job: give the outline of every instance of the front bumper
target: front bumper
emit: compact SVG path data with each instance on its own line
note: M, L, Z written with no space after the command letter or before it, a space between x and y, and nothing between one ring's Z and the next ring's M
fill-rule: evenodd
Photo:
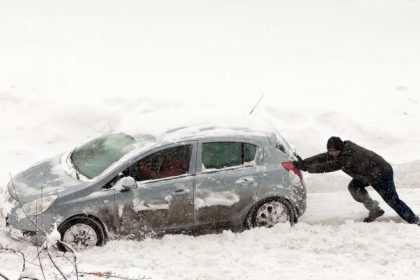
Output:
M6 231L9 237L10 237L15 240L29 242L35 245L41 245L43 242L44 238L42 238L42 235L36 233L36 231L23 231L19 229L17 229L11 226L8 222L8 217L6 217Z
M41 231L35 232L37 231L19 229L13 226L9 223L9 218L7 215L5 219L1 214L2 221L5 221L5 230L7 235L11 238L15 240L20 241L29 242L35 245L41 245L44 241L45 240L45 236Z

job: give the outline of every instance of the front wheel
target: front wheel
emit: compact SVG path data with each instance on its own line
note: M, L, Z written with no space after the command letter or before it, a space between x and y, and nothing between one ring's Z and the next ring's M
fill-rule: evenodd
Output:
M66 243L66 244L71 246L78 251L90 248L97 246L101 246L105 244L105 235L104 231L102 227L98 222L93 219L89 217L75 217L68 220L61 225L58 229L61 235L62 242ZM60 245L60 250L65 250L64 246Z
M294 224L294 219L292 210L287 202L280 199L272 199L261 203L255 208L250 217L251 227L265 227L269 228L279 223L285 223L289 222L290 224Z

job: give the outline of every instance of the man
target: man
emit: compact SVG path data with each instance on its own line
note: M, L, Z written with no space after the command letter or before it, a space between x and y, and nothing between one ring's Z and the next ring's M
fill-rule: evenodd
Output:
M385 213L379 206L379 203L371 198L365 188L370 185L376 190L387 204L397 212L399 216L409 223L420 225L419 217L415 215L411 209L402 201L400 200L395 188L392 166L380 156L373 152L357 145L350 141L343 141L338 137L331 137L327 143L327 152L302 160L299 156L297 161L293 162L294 166L304 171L311 173L323 173L341 170L353 178L349 184L348 188L353 198L364 205L369 210L369 214L364 220L364 222L371 222Z

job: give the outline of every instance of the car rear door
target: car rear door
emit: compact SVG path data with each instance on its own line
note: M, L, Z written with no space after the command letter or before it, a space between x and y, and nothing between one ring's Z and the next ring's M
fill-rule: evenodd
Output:
M261 171L257 168L262 156L263 150L258 143L250 141L235 141L220 139L209 141L199 141L198 146L196 174L196 180L194 204L196 216L196 225L200 226L207 225L220 226L224 224L228 224L239 218L244 209L252 202L257 192L261 177Z

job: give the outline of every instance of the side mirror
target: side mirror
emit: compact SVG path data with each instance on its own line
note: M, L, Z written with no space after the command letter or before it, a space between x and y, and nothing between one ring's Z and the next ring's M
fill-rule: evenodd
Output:
M128 176L121 179L121 184L122 190L128 190L137 189L138 187L137 183L133 177Z

